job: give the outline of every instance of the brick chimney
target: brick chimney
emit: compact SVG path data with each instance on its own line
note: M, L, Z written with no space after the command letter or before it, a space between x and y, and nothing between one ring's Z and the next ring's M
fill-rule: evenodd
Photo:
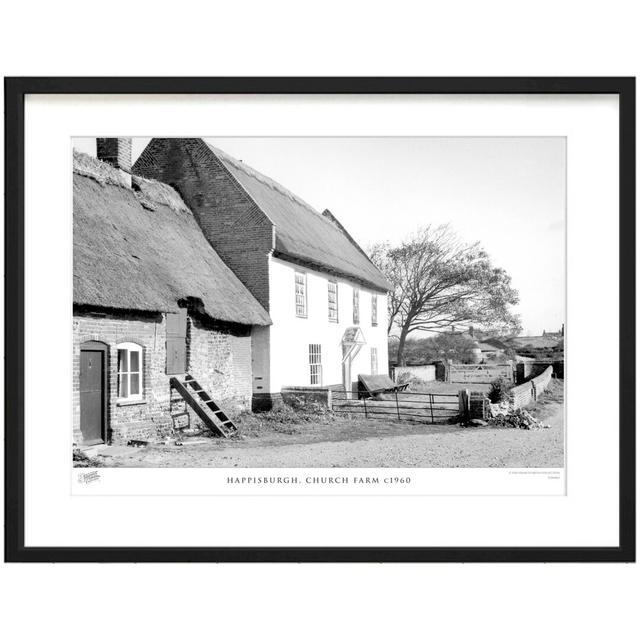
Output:
M131 138L96 138L97 158L106 162L119 169L121 174L130 186L131 182L132 152L132 143Z

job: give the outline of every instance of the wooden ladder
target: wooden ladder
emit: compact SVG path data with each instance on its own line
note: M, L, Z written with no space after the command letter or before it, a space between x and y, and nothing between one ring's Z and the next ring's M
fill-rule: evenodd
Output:
M192 376L187 374L185 377L184 382L175 377L170 378L171 389L175 389L196 414L210 430L226 438L227 438L238 430L233 422L202 387Z

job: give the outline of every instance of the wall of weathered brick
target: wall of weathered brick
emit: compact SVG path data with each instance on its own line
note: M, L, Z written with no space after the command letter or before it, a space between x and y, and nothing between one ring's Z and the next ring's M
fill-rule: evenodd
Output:
M518 362L516 365L516 383L521 384L528 381L532 378L544 372L551 363L547 362L529 361L524 362Z
M75 310L73 322L73 441L81 445L79 383L80 349L82 342L97 341L107 345L108 442L120 445L130 439L148 439L168 434L172 426L169 377L166 373L166 320L163 314L120 312L103 313ZM189 316L187 330L187 369L214 398L231 414L251 407L251 341L249 328L206 322ZM143 346L143 400L135 403L117 402L117 343L132 342ZM192 425L198 424L198 419L192 414Z
M469 408L470 418L487 419L489 415L489 401L487 395L483 392L472 391L470 393Z
M517 408L523 407L536 401L539 396L544 392L551 381L553 370L553 366L548 366L543 372L531 380L515 387L510 390L511 404Z
M269 267L268 256L273 247L273 225L220 162L208 149L202 139L154 139L136 162L133 169L135 174L163 181L177 190L196 217L206 237L217 252L262 305L269 311Z
M291 386L289 387L283 387L281 393L283 402L288 405L296 409L327 409L331 408L332 402L332 390L329 388L323 388L299 386Z
M214 399L218 403L231 414L251 409L252 381L251 364L251 338L249 330L219 324L189 316L187 328L187 364L189 372Z
M535 389L530 381L513 388L510 392L510 403L516 408L521 408L536 401Z
M83 342L94 340L108 345L107 366L107 384L108 402L107 406L108 440L114 444L122 443L130 439L146 439L169 431L171 424L169 413L169 390L168 377L165 373L166 359L165 332L165 319L163 314L140 314L132 313L112 314L82 313L75 312L73 322L73 365L74 375L73 422L74 442L81 445L79 382L80 347ZM143 346L143 401L134 404L118 403L117 398L117 343L132 342Z
M458 419L463 422L469 419L487 419L489 416L489 407L490 403L486 393L481 391L470 391L466 389L460 389L458 392Z
M515 381L517 384L521 384L525 382L531 375L533 368L533 363L530 361L523 362L516 362L516 372Z
M121 169L128 173L131 173L132 161L132 142L131 138L96 138L96 145L97 157L101 160L105 161L117 168Z

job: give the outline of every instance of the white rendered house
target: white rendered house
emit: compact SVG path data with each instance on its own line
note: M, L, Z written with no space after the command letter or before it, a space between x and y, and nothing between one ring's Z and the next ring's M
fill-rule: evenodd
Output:
M387 327L387 300L388 282L344 228L328 210L320 213L276 182L200 139L156 139L151 141L134 166L135 173L163 181L176 189L191 209L211 245L268 312L272 325L252 329L253 406L259 408L270 407L285 387L328 387L353 389L359 374L388 373Z

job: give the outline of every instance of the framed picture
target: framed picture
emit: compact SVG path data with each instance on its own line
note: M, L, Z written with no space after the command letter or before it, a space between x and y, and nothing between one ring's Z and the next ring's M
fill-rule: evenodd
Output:
M631 78L9 78L5 80L6 252L6 556L11 562L218 562L550 562L635 561L635 80Z

